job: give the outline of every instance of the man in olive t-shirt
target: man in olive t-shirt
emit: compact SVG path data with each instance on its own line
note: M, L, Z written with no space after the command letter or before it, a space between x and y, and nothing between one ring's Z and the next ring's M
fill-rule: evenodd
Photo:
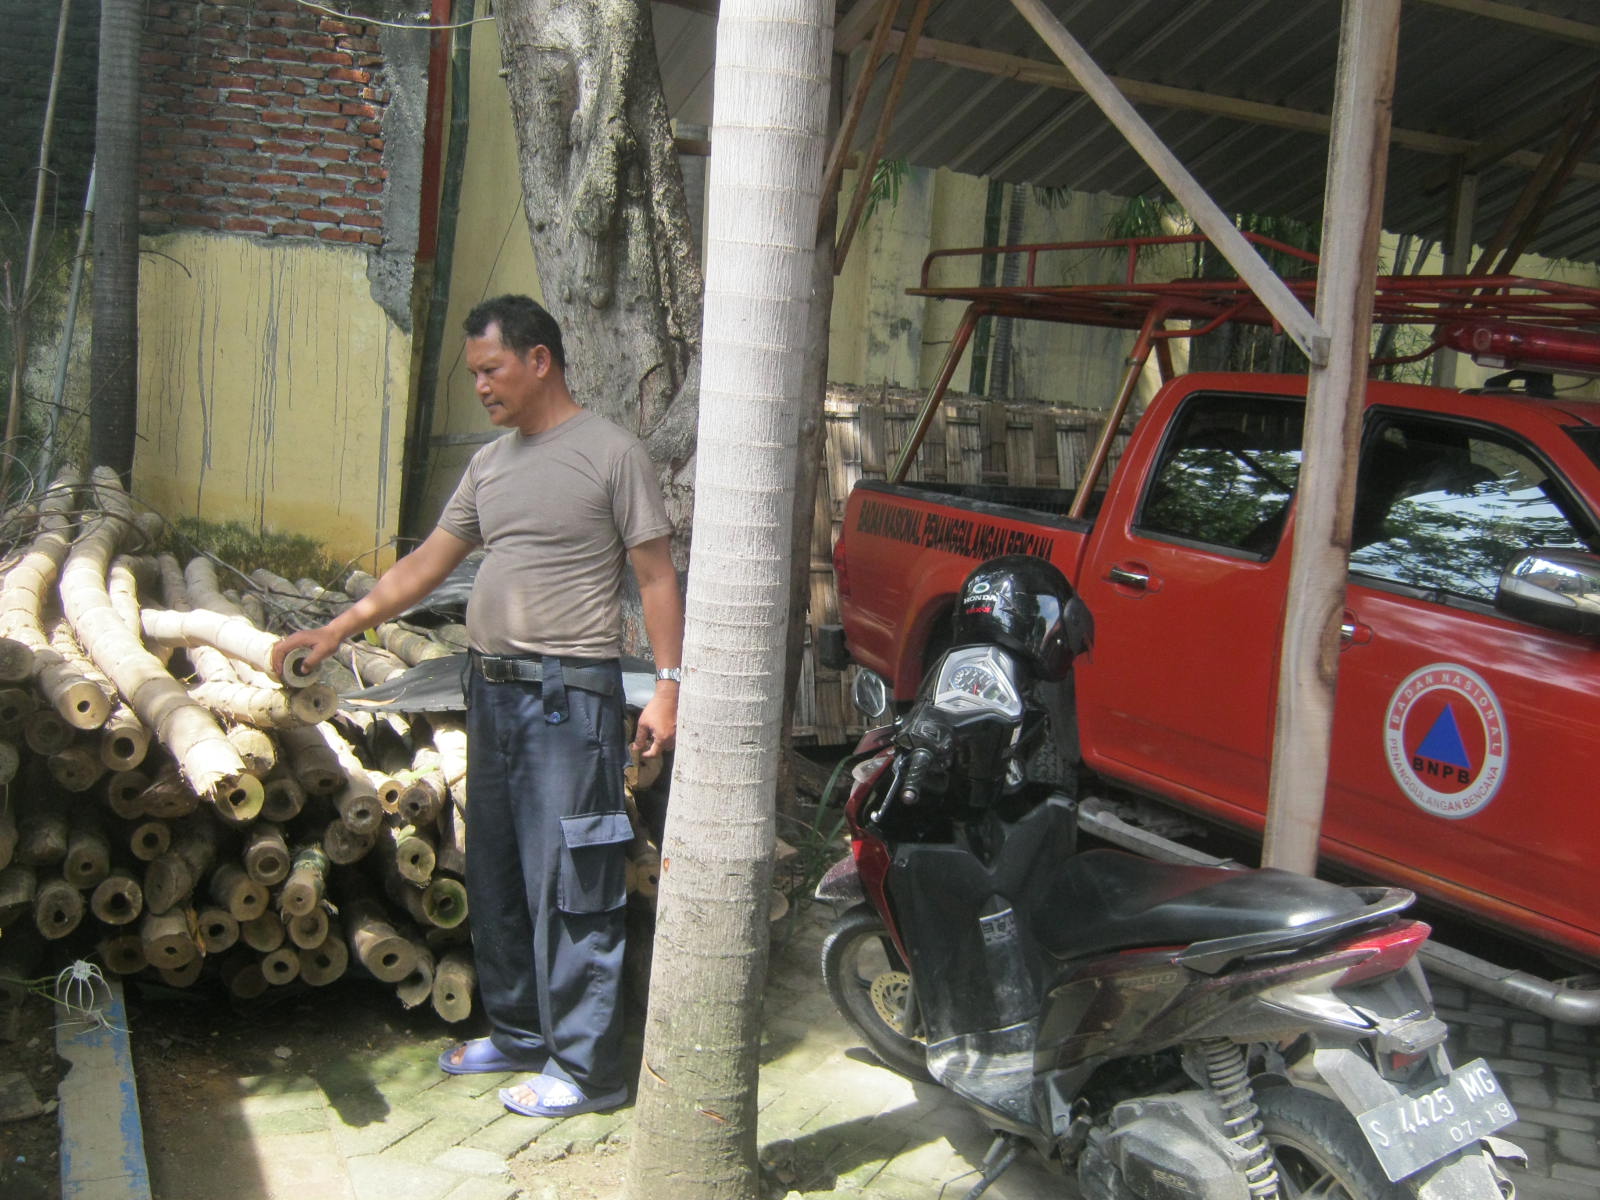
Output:
M675 735L683 620L680 594L668 547L670 527L649 458L634 437L576 403L566 385L560 330L548 313L527 297L503 296L479 305L466 319L468 369L491 422L510 431L476 453L435 529L419 547L396 563L367 596L323 627L282 639L275 650L275 668L295 646L310 646L307 664L314 667L345 639L396 615L427 595L479 544L487 551L468 605L473 666L468 683L467 883L479 987L492 1032L441 1055L440 1067L451 1074L530 1070L529 1079L499 1094L508 1108L528 1115L561 1116L613 1107L628 1096L619 1058L626 843L631 835L621 792L624 763L620 666L620 594L624 561L634 569L658 674L655 693L639 717L635 744L649 757L669 748Z

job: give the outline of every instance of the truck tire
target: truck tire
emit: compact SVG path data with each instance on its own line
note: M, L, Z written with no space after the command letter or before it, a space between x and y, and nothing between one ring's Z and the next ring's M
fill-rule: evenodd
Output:
M832 926L821 947L821 970L828 994L843 1017L861 1035L875 1056L888 1067L913 1080L932 1081L926 1066L926 1045L917 1033L918 1017L913 1013L910 1018L911 1033L902 1032L907 1004L913 1004L909 972L880 917L865 904L848 909Z
M1280 1177L1280 1194L1283 1200L1295 1200L1301 1196L1330 1200L1408 1200L1410 1189L1389 1181L1349 1112L1334 1100L1293 1087L1273 1087L1258 1091L1256 1098L1265 1137L1275 1156Z

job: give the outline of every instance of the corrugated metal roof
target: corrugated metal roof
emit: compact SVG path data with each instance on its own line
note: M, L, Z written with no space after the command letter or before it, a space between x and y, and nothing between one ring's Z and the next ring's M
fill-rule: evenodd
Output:
M1225 210L1320 220L1327 152L1327 136L1303 126L1332 112L1341 0L1049 0L1049 8L1106 72L1124 82L1140 113ZM1497 145L1509 152L1479 166L1474 238L1481 245L1502 225L1560 126L1600 76L1600 4L1593 0L1404 0L1384 227L1442 240L1460 153ZM886 145L885 156L999 179L1131 196L1159 190L1156 178L1089 98L1039 75L1060 77L1060 64L1008 0L934 0ZM684 120L708 125L714 21L702 13L658 3L657 32L669 102ZM1600 144L1591 143L1576 172L1560 191L1527 248L1549 257L1600 263ZM877 70L855 149L867 147L893 71L892 55ZM863 29L849 61L850 80L862 69L871 23L845 19L857 3L839 6L844 30ZM895 26L904 30L912 5L906 0ZM1544 29L1524 21L1553 18Z

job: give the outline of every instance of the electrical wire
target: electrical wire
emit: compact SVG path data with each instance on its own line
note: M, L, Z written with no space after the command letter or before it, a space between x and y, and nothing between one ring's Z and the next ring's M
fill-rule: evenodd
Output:
M468 21L449 24L414 23L396 22L344 12L316 3L312 0L295 0L302 7L342 20L404 30L445 31L466 28L477 23L492 22L496 19L494 15L475 17Z

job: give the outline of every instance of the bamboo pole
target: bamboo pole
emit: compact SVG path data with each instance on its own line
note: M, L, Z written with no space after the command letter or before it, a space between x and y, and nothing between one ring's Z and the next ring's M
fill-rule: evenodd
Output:
M349 959L349 950L341 936L332 933L317 947L297 950L300 967L300 977L310 986L325 986L340 978L346 973Z
M472 1012L472 996L476 986L476 975L470 953L463 950L451 950L436 965L431 1003L436 1013L446 1022L455 1023L466 1020Z
M92 660L173 753L186 779L198 794L217 800L220 808L236 807L236 794L245 788L243 764L207 710L191 701L183 687L137 639L112 609L105 581L108 562L131 517L131 508L114 471L98 467L94 474L94 489L103 512L85 521L62 569L60 589L64 611Z
M98 728L109 714L110 706L101 688L72 668L49 644L41 622L72 544L70 512L83 477L75 468L65 468L57 475L40 505L37 531L28 551L8 573L0 590L0 635L25 644L33 654L34 677L41 692L63 718L80 730Z
M31 910L37 891L37 874L31 867L17 862L0 871L0 928L8 925L20 915Z
M231 616L204 609L196 609L186 612L145 608L140 613L141 626L146 637L172 646L208 645L265 673L270 673L273 649L280 638L258 628L242 616ZM298 647L287 657L281 683L290 688L305 687L317 682L318 671L304 667L304 660L309 652Z
M131 830L128 841L130 849L136 859L146 862L153 861L169 850L171 842L171 828L168 822L162 819L150 819L139 823Z
M56 877L38 884L34 899L34 917L37 930L48 940L58 940L67 936L78 928L86 911L86 905L82 893L68 880Z
M241 938L247 946L261 955L277 949L283 945L286 939L286 929L279 914L270 910L253 919L241 924Z
M131 975L145 969L148 965L142 938L138 933L127 933L101 939L97 947L102 959L109 970L118 975Z
M285 945L263 955L260 962L260 968L268 984L272 986L282 986L292 982L300 975L300 959L297 951L292 945Z
M300 846L295 852L292 868L279 896L280 909L285 916L304 915L321 903L326 893L327 879L330 862L319 845Z
M259 817L264 820L279 823L288 822L300 814L307 801L306 788L280 764L264 781L264 795L263 806Z
M219 973L224 985L232 996L240 1000L254 1000L265 994L269 986L258 959L244 951L230 956L223 961Z
M386 918L381 905L371 898L361 897L345 903L341 909L347 943L354 957L376 978L384 982L397 982L407 976L415 966L416 954L411 942L396 931Z
M143 894L139 882L131 872L121 867L112 869L95 887L89 899L90 911L102 924L116 926L128 924L137 919L143 910Z
M331 925L327 909L323 906L319 906L309 912L291 917L285 923L285 931L289 941L299 949L312 949L321 945L328 939Z
M63 877L79 890L92 889L108 876L111 865L109 840L104 830L93 817L82 812L74 818L63 863Z
M248 833L241 858L245 870L249 877L265 887L269 888L287 879L290 873L291 861L283 831L279 825L269 821L259 821Z
M234 946L240 938L240 921L224 908L214 906L201 909L196 915L196 936L202 954L207 955L221 954ZM194 963L197 976L200 964L198 959Z
M413 941L413 948L416 958L412 971L395 985L395 992L403 1007L408 1010L415 1008L431 999L435 975L435 959L430 949L423 943Z
M211 874L209 888L211 897L238 922L246 922L254 919L268 910L270 895L268 887L248 874L241 863L222 862Z
M113 773L106 781L103 792L107 807L117 816L130 821L146 815L142 797L151 784L149 777L139 770L127 770Z

